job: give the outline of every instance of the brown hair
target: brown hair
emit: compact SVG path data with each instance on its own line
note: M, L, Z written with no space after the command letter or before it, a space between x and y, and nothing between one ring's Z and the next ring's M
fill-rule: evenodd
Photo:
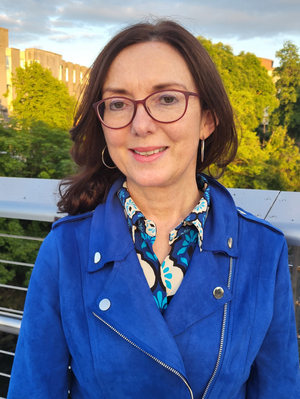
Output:
M160 20L155 23L139 23L125 28L110 41L101 52L92 66L74 120L74 126L71 130L71 137L74 143L71 153L74 160L81 168L80 173L63 180L60 186L61 199L58 203L59 210L72 215L92 210L100 203L104 202L111 186L122 173L117 169L108 169L102 164L101 153L106 144L101 124L93 109L92 104L102 99L102 90L109 68L113 61L120 52L130 45L152 41L164 42L170 45L180 53L186 62L200 95L202 108L211 111L215 121L216 129L205 141L205 157L204 162L200 162L200 149L198 149L198 156L196 172L199 173L216 163L221 171L234 159L237 149L237 138L232 109L221 79L215 66L201 43L190 33L177 23L167 20Z

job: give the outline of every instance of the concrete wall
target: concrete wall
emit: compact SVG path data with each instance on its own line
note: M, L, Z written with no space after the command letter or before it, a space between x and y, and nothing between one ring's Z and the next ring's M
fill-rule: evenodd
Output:
M15 74L16 70L16 68L19 68L20 66L20 50L18 49L12 48L10 49L11 53L11 70L12 74ZM12 88L12 97L14 100L16 96L15 94L15 90L16 89Z
M6 69L6 49L8 46L8 30L4 28L0 28L0 97L1 105L5 107L7 106L7 99L3 97L3 95L6 91L7 90Z
M62 63L62 56L58 54L37 49L32 48L30 49L26 49L25 52L25 61L28 63L35 61L39 62L44 68L48 68L52 73L55 78L59 78L59 67Z
M6 48L1 46L0 47L0 98L1 104L2 106L7 107L7 99L3 97L3 94L6 92L7 88L6 69Z
M68 89L70 95L73 95L74 93L73 86L73 72L74 64L70 62L67 62L63 61L63 72L62 81L64 82Z
M2 28L0 26L0 47L6 47L4 48L8 47L8 42L9 44L8 37L8 29Z

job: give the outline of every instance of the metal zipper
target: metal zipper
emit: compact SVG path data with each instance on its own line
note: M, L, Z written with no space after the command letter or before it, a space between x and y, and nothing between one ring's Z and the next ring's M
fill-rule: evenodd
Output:
M141 351L159 364L161 365L176 375L181 378L181 379L185 384L189 390L191 398L192 399L194 399L193 393L191 388L189 384L183 375L178 371L174 369L152 355L142 349L117 330L93 312L94 316L95 316L110 328L126 341Z
M205 398L210 387L217 373L222 355L223 347L224 343L225 331L227 316L228 303L224 304L223 320L222 324L221 337L219 351L217 361L212 375L209 381L202 397L202 399L206 399ZM227 286L229 290L231 285L232 271L232 266L233 260L234 259L230 258L230 266L228 278L228 282Z

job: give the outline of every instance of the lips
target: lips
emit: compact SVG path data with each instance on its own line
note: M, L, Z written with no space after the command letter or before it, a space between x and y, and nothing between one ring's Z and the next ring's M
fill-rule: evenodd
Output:
M142 156L146 156L146 157L150 156L154 154L156 154L165 150L166 150L167 147L159 147L161 148L157 148L152 150L142 151L137 149L133 149L132 151L137 154Z

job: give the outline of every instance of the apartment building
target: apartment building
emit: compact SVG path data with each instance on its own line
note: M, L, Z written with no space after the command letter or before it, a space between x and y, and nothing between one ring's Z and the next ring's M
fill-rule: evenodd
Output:
M9 30L0 27L0 111L5 112L9 112L12 108L11 103L15 96L14 90L11 84L11 77L13 72L14 74L17 67L24 67L26 63L39 62L44 68L48 68L52 73L54 77L64 82L69 91L70 95L78 96L80 87L83 82L86 73L88 69L87 67L64 61L61 55L47 51L33 48L26 49L23 51L13 48L9 48ZM7 92L8 90L8 97L3 97L3 94Z

